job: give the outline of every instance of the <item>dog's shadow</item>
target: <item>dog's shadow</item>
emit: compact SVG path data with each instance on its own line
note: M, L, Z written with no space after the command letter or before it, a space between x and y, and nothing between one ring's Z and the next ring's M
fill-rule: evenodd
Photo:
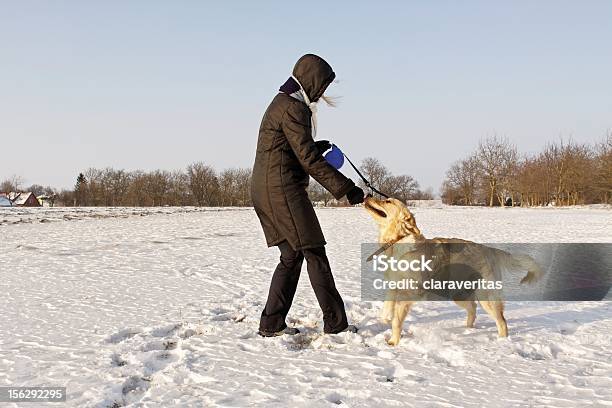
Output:
M595 307L586 309L566 310L551 312L544 312L522 317L512 318L509 321L511 328L514 327L510 334L514 334L518 335L545 330L551 331L552 329L555 333L568 334L572 334L577 331L580 327L595 322L603 320L602 316L611 314L612 306L609 302L603 302ZM520 309L525 309L530 307L530 305L521 305ZM513 309L509 309L510 315Z
M612 312L612 303L604 302L595 307L585 309L554 311L544 310L535 314L525 316L513 317L513 311L519 311L540 306L550 307L550 305L539 305L540 301L531 303L507 304L506 317L509 326L510 336L542 331L550 331L565 334L573 334L580 326L602 320L602 315ZM422 326L444 321L459 321L461 324L450 326L435 326L439 329L465 337L480 335L482 330L494 330L496 326L495 321L478 305L477 316L474 328L467 328L464 323L467 316L462 309L436 311L435 314L425 309L411 312L404 323L402 337L411 324L417 323ZM363 332L368 331L375 335L383 333L391 329L390 323L383 322L376 316L370 316L364 320Z
M403 335L410 326L417 323L421 326L431 326L451 332L468 336L478 334L478 330L492 329L496 327L495 321L478 305L477 310L477 317L474 328L467 328L464 323L467 316L465 311L459 308L455 310L428 310L425 305L422 309L411 311L403 325ZM557 325L561 325L578 321L582 324L600 320L601 312L595 311L585 316L585 310L568 313L567 311L551 313L547 311L534 315L512 318L512 310L523 310L530 307L530 305L513 305L505 311L511 315L506 317L510 325L515 328L514 333L523 333L551 327L551 321ZM382 321L379 316L380 310L375 313L363 317L359 325L361 334L372 336L383 334L391 329L391 323ZM439 326L434 323L456 321L458 325L446 326ZM455 307L449 304L448 308Z

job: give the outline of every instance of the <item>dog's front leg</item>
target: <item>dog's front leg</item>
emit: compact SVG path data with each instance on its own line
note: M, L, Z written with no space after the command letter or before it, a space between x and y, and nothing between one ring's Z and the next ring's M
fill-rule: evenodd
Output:
M398 295L397 289L388 289L385 295L385 298L382 310L381 309L380 319L386 324L390 324L392 321L394 315L394 311L396 302Z
M380 317L382 321L386 324L387 324L391 323L394 315L394 309L395 301L393 300L385 300L383 306Z
M401 302L397 301L399 302L395 302L394 314L392 322L392 337L388 340L388 344L393 346L398 345L400 340L403 323L409 310L412 303L410 302Z

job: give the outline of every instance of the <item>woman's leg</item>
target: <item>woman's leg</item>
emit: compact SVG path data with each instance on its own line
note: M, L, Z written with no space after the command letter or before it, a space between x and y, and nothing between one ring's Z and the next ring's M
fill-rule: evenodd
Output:
M335 286L335 284L324 246L310 249L303 250L304 256L307 262L307 268L311 284L313 288L319 304L323 312L324 328L324 333L337 333L347 328L348 324L343 301Z
M293 250L287 241L284 241L278 245L281 254L280 261L276 268L271 281L267 302L260 319L260 331L268 332L272 333L282 331L287 327L285 320L291 306L297 287L304 257L301 252Z

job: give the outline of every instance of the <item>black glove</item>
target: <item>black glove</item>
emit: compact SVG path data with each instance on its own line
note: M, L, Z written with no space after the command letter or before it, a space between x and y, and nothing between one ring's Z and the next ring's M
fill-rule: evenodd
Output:
M362 189L357 186L354 186L346 195L347 198L350 204L353 205L363 203L364 199L364 193Z
M328 150L332 147L332 145L329 141L325 140L318 140L320 141L316 141L315 144L319 151L322 153Z

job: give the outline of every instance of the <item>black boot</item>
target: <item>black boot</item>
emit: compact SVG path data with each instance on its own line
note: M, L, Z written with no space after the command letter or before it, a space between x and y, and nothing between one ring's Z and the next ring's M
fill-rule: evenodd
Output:
M345 332L356 333L358 332L358 328L354 325L350 324L352 325L348 325L346 329L345 329L340 332Z
M339 331L331 332L326 332L326 334L335 334L347 332L353 333L357 333L358 332L358 328L354 325L350 324L352 325L349 325L343 329Z
M280 331L276 332L271 332L260 330L258 332L259 335L263 337L275 337L280 336L285 334L290 335L295 335L300 333L299 329L292 327L286 327L286 328Z

